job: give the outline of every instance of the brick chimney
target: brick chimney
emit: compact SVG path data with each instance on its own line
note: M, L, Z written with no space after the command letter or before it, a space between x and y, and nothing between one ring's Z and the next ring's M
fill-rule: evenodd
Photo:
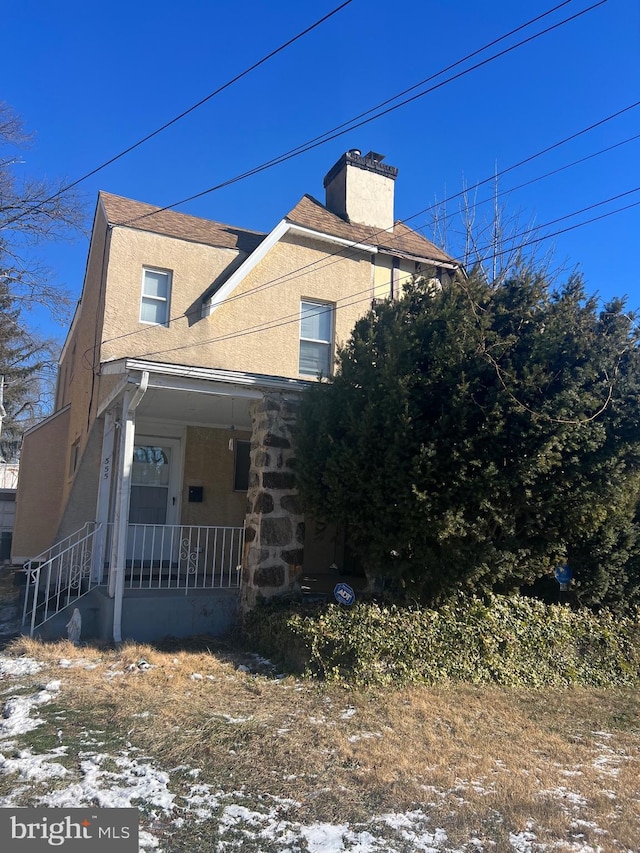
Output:
M340 158L326 175L323 182L326 192L326 208L349 222L367 225L380 229L392 230L394 222L394 183L398 172L397 168L383 164L384 155L371 151L363 157L358 149L351 149Z

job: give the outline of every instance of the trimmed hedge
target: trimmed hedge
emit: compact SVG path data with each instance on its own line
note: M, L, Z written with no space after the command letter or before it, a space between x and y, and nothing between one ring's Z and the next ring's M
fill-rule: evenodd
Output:
M362 603L349 608L331 604L303 608L292 605L264 605L249 613L245 623L245 638L261 652L288 665L289 669L329 680L359 685L462 682L531 687L580 685L602 687L640 684L640 613L634 618L619 618L606 611L597 615L587 610L574 611L569 608L519 596L509 597L496 596L485 599L459 597L437 610Z

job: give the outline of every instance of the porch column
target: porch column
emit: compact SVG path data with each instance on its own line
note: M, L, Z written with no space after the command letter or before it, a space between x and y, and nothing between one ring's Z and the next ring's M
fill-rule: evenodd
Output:
M124 575L126 563L126 554L132 465L133 461L135 430L135 412L147 388L149 375L145 370L141 375L139 386L125 391L123 399L119 443L119 462L116 483L113 530L110 565L109 593L114 599L113 639L116 644L122 641L121 630L122 602L124 591Z
M273 597L290 591L302 569L304 537L304 518L300 507L293 468L295 463L292 441L299 398L284 394L271 393L251 405L252 429L251 462L247 500L246 530L242 585L242 605L245 610L251 609L259 599Z
M110 409L105 413L100 472L96 513L96 521L100 528L100 532L95 536L92 558L92 581L99 583L103 582L106 547L108 541L107 530L113 462L115 435L116 430L114 410Z

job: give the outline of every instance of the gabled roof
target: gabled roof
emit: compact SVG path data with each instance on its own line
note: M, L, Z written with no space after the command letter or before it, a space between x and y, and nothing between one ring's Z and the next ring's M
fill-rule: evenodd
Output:
M376 246L380 252L406 257L413 260L426 262L431 261L457 265L456 261L427 239L410 228L400 221L396 221L392 232L364 225L349 222L333 213L311 195L305 195L290 213L286 215L285 220L295 225L352 242Z
M211 314L234 290L238 285L269 251L278 242L288 233L293 233L340 244L355 253L380 253L403 257L417 262L441 264L450 268L458 268L460 264L428 240L399 221L395 224L392 232L372 227L348 222L330 211L310 195L305 195L290 213L286 215L264 239L261 243L228 277L217 281L202 295L203 315Z
M136 201L101 191L98 197L110 225L123 226L217 247L233 249L248 253L253 252L266 236L264 233L236 227L170 210L163 210L152 205Z

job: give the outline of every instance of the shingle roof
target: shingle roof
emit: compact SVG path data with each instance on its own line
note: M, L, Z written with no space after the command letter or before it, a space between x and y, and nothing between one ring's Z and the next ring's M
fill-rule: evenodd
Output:
M413 230L400 221L396 221L392 232L382 230L369 226L348 222L330 211L312 196L306 194L285 218L291 223L323 233L351 241L364 243L377 246L380 251L424 262L432 261L458 264L455 260L440 249L436 245Z
M266 234L232 226L170 210L163 210L152 205L136 201L101 191L99 197L105 211L108 222L112 225L120 225L199 243L251 253L262 241Z

